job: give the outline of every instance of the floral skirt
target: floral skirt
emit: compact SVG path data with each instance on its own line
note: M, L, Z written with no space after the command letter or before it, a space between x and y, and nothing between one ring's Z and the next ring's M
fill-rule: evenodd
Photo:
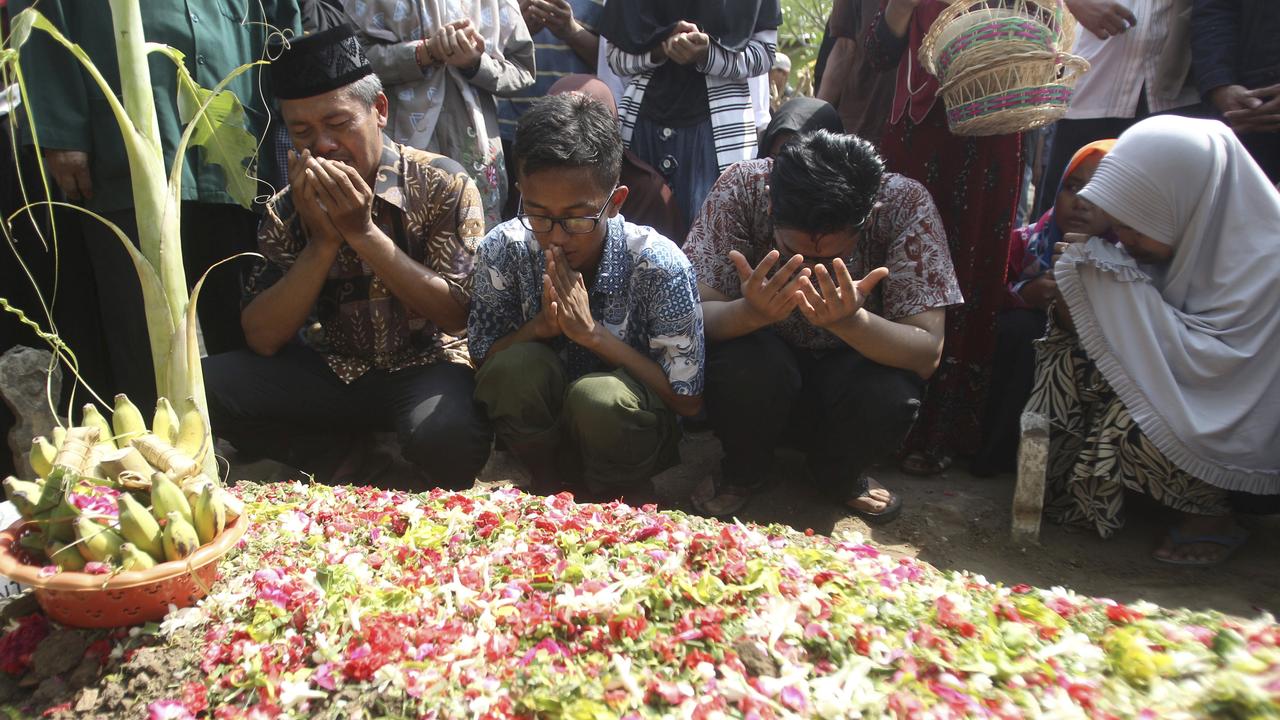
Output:
M945 342L941 364L929 381L919 416L904 447L936 458L979 447L981 420L997 341L996 321L1007 293L1005 278L1010 235L1022 178L1020 138L1019 134L978 137L952 135L948 128L944 105L939 101L921 123L915 125L908 116L886 128L881 147L889 170L921 182L932 196L944 227L954 270L965 302L946 308Z
M1056 522L1094 528L1104 539L1123 527L1125 490L1138 491L1177 511L1218 517L1229 513L1228 492L1198 479L1175 467L1148 439L1072 333L1056 326L1051 313L1049 335L1037 341L1035 383L1026 410L1046 416L1050 424L1050 444L1045 503L1046 514Z

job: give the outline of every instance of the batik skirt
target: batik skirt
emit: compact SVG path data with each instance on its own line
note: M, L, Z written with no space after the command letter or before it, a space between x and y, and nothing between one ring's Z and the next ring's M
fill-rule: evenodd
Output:
M1126 490L1142 493L1174 510L1198 515L1221 516L1229 513L1228 492L1196 478L1174 466L1147 438L1081 345L1075 334L1056 325L1051 312L1048 336L1036 342L1036 367L1034 387L1025 411L1047 416L1050 424L1050 444L1046 486L1045 511L1049 518L1059 523L1093 528L1105 539L1123 527Z

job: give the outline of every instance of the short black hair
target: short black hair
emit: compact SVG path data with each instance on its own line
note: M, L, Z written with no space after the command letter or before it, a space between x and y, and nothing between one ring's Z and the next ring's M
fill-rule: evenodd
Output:
M775 225L815 233L826 233L861 227L870 216L884 172L884 163L872 144L854 135L821 130L802 134L783 147L774 159L770 180L772 214Z
M591 167L601 190L607 190L618 184L623 154L623 144L617 119L604 104L582 93L570 92L539 98L520 118L516 132L513 153L517 177L527 176L542 170L560 167Z

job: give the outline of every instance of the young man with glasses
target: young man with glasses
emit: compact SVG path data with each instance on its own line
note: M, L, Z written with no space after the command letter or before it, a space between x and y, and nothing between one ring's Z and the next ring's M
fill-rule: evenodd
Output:
M697 274L708 339L707 416L724 447L723 474L694 497L694 506L705 515L726 516L737 512L768 479L776 445L795 442L806 452L806 474L857 515L870 522L886 522L897 516L902 502L864 473L872 462L897 449L915 419L925 381L939 364L944 336L944 307L962 302L943 229L931 197L918 182L886 172L872 145L855 136L819 131L798 136L771 159L744 161L729 167L712 189L683 247Z
M518 217L491 230L478 251L468 331L470 351L478 370L476 398L485 408L498 436L530 470L536 492L556 492L562 480L583 480L589 497L604 498L641 490L652 476L678 462L679 416L695 415L701 408L704 356L702 317L692 267L676 245L650 228L627 223L619 212L629 190L618 183L623 147L616 119L602 103L578 92L539 99L521 118L515 135L514 164L521 200Z

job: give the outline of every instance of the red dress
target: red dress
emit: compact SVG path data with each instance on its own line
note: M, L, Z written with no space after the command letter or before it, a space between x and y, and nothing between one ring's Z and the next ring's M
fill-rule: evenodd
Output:
M916 8L906 38L895 38L885 23L882 9L866 38L871 61L886 72L898 67L896 99L880 146L889 170L919 180L932 194L944 226L955 270L965 303L947 308L945 345L941 365L930 381L919 417L904 446L909 451L921 451L935 458L978 449L979 428L996 340L995 320L1006 295L1005 273L1011 232L1022 179L1021 134L980 137L956 136L948 130L943 102L936 98L937 80L920 66L917 55L924 34L946 5L936 0L925 0Z

